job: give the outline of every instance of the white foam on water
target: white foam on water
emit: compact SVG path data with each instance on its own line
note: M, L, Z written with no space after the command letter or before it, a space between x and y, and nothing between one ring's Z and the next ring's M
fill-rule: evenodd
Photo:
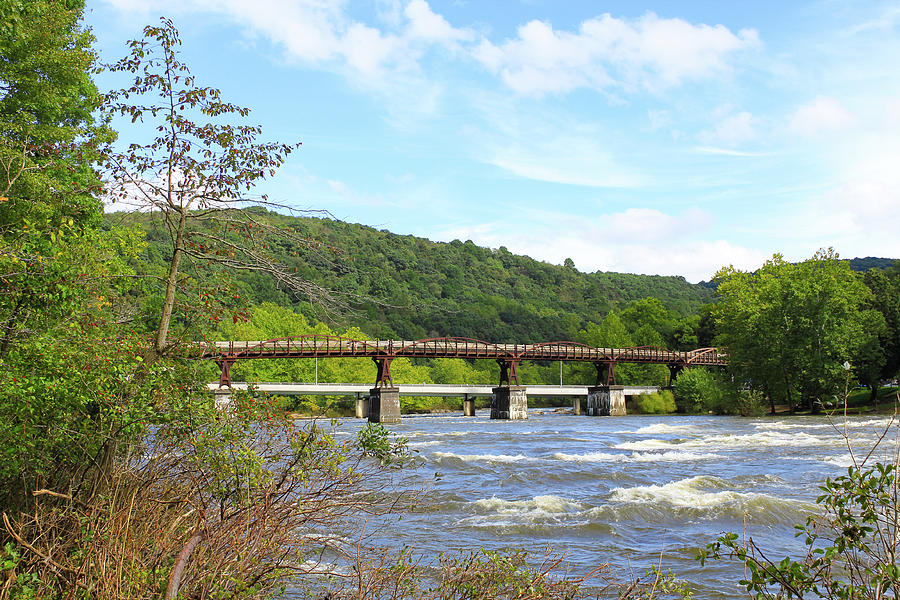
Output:
M466 430L462 431L434 432L416 432L404 433L403 436L407 438L430 437L460 437L470 435L477 435L481 432L470 430Z
M437 440L429 440L431 441L412 442L408 442L406 445L409 447L425 447L437 445L441 445L441 442Z
M671 425L663 423L658 423L640 428L632 433L646 435L657 434L655 435L665 434L677 434L689 432L696 432L700 430L694 425Z
M445 452L436 452L431 455L437 460L448 459L457 459L466 462L494 462L507 463L530 462L539 462L540 459L521 454L513 455L505 455L501 454L497 455L485 454L480 455L474 454L470 455Z
M729 486L727 482L718 478L706 476L698 476L661 485L640 486L629 488L614 488L609 497L611 502L649 504L666 504L675 508L706 509L727 505L742 504L753 502L764 502L768 504L780 504L793 506L798 509L809 508L811 504L795 500L785 499L752 492L747 493L721 488Z
M631 442L625 442L615 445L613 448L625 450L669 450L677 446L685 447L691 444L693 441L670 441L655 439L650 439Z
M299 565L299 569L304 573L308 575L318 575L349 576L352 572L348 567L339 565L333 563L310 560L306 560Z
M853 457L848 453L843 455L825 458L824 461L825 463L830 464L844 468L850 467L854 465ZM857 461L861 460L861 457L857 457Z
M495 496L474 501L470 505L478 512L505 515L535 516L540 515L554 515L569 514L582 511L586 508L582 503L559 496L553 495L538 495L529 500L506 500Z
M570 462L585 462L589 463L596 462L620 462L625 459L627 459L627 455L599 452L584 454L571 454L558 452L551 455L552 459Z
M683 449L712 448L716 449L727 448L757 448L769 446L786 447L806 447L832 445L839 442L839 440L817 436L802 432L786 433L774 431L764 431L752 434L727 434L709 435L698 438L671 440L651 439L632 442L624 442L615 446L616 449L635 450L663 450L676 448Z
M642 453L633 453L631 457L635 462L683 462L709 460L722 458L722 455L711 453L701 453L685 451L667 451L659 453L646 452Z
M664 452L634 452L630 454L616 454L599 452L584 454L555 453L550 458L570 462L597 463L610 462L637 462L642 463L665 462L685 462L706 460L723 458L719 455L714 453L699 453L695 452L671 450Z
M845 419L842 417L834 417L831 422L820 422L814 423L804 422L806 419L802 417L798 420L786 421L762 422L755 425L756 429L767 430L773 429L778 430L805 429L825 429L833 431L843 431L844 428L851 429L870 429L874 432L882 433L892 422L891 417L879 418L869 418L857 419L851 418ZM897 424L896 419L893 424Z
M801 432L790 433L772 432L760 432L755 434L733 435L717 435L703 437L702 443L720 446L743 447L778 446L796 447L819 446L833 443L834 440Z
M527 500L506 500L495 496L474 501L469 506L469 510L476 514L459 520L460 525L481 528L502 528L538 525L551 525L556 526L569 523L573 519L583 516L587 507L579 502L555 495L539 495Z

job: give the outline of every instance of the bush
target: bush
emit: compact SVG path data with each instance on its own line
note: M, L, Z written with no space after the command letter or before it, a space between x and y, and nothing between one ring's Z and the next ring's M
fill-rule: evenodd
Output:
M331 431L311 422L299 427L264 400L236 392L226 413L196 410L159 426L130 457L114 464L104 494L78 495L47 489L34 490L29 512L3 513L0 528L10 541L0 538L0 581L5 581L0 598L24 599L78 597L112 598L135 600L169 598L268 599L284 585L306 573L315 572L324 553L353 557L356 546L346 541L361 537L365 522L359 514L374 515L404 508L410 493L396 489L388 473L407 456L404 443L379 425L368 425L355 440L337 440ZM211 404L201 390L192 403L194 409ZM86 568L85 556L92 557Z
M645 414L663 414L676 412L677 408L674 396L672 392L668 390L664 390L656 393L636 395L634 398L634 405L638 412Z
M725 375L700 368L686 370L678 376L673 385L676 403L680 412L693 413L738 414L740 410L739 403L739 394L732 382L726 379Z
M737 405L739 414L746 417L756 417L763 416L767 411L767 405L764 397L760 392L752 390L748 390L739 392Z

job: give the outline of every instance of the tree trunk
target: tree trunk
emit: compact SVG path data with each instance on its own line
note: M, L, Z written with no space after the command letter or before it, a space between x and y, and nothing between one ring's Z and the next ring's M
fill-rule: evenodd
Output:
M879 386L877 381L875 381L870 383L870 401L874 409L878 409L878 398Z
M155 349L156 354L163 354L166 348L171 318L174 307L180 259L183 252L184 232L187 219L186 209L182 208L178 211L179 215L178 225L174 242L173 252L166 284L166 293L156 338Z
M0 345L0 357L4 356L7 354L14 332L16 320L19 312L24 302L24 294L20 294L17 299L16 304L10 315L6 325L2 342Z

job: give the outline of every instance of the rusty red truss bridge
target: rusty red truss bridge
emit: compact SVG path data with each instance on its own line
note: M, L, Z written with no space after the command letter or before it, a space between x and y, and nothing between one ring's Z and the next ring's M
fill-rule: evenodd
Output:
M597 367L597 384L615 383L615 364L620 363L666 364L674 374L685 368L694 366L721 367L727 365L727 355L715 348L703 348L686 351L677 351L649 346L622 348L599 348L575 342L561 341L530 344L503 344L468 338L446 337L411 341L391 340L360 340L327 335L306 335L260 341L212 341L196 343L189 351L191 358L215 360L221 367L220 386L231 386L230 369L237 360L285 358L371 358L377 365L376 386L393 386L390 370L391 361L396 358L438 358L493 359L500 364L500 385L518 385L517 366L522 360L589 362Z

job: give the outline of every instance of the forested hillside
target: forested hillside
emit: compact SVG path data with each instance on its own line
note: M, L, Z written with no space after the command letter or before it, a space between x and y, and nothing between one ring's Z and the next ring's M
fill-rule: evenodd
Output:
M603 272L583 273L572 267L554 265L510 253L504 248L490 249L457 240L445 244L330 219L291 217L260 209L254 214L259 220L288 229L311 243L297 246L283 241L263 250L301 276L345 296L353 310L326 313L303 298L292 297L267 274L249 271L231 272L251 304L269 302L292 307L314 320L326 320L342 327L354 325L373 336L412 339L441 336L473 337L501 342L575 339L588 322L600 323L608 311L646 297L658 298L667 309L679 317L698 314L701 306L711 301L713 292L680 278ZM167 231L158 216L144 213L111 213L106 220L120 225L137 225L146 232L147 245L134 267L149 273L162 272L170 254Z

